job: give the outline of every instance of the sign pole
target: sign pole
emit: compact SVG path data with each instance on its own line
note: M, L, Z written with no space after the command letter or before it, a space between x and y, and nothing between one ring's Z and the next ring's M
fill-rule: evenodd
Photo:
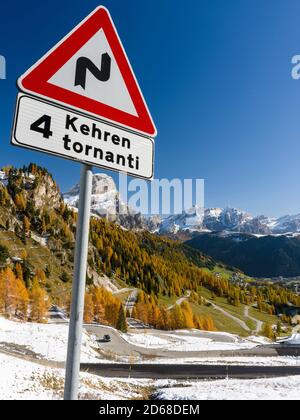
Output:
M74 262L74 276L72 290L72 299L70 319L66 369L64 396L65 400L78 400L80 362L80 356L82 332L86 278L88 250L90 211L91 202L92 180L92 167L86 164L82 164L81 170L80 187L79 206L76 233L75 259Z

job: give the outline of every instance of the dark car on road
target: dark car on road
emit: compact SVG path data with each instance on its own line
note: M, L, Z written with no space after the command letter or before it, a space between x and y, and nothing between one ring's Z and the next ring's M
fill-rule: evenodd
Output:
M111 340L111 339L110 335L107 334L103 336L103 340L101 341L106 342L110 342Z

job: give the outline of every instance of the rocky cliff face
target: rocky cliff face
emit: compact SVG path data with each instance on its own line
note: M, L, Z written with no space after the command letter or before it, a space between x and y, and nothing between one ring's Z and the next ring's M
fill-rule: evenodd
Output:
M27 171L29 170L12 168L4 171L0 171L0 199L2 207L0 209L1 211L0 224L9 226L12 231L16 225L22 226L22 218L16 216L16 212L26 210L28 214L34 212L41 214L50 210L58 209L62 202L62 198L57 185L50 174L45 170L40 168L34 173ZM9 207L9 211L4 209Z
M94 174L92 187L91 208L92 213L101 217L104 217L108 220L119 224L126 229L131 230L155 230L157 226L154 218L146 218L123 202L117 189L115 182L110 176L103 174ZM79 199L79 191L80 187L78 183L68 192L63 194L63 199L69 206L77 208Z
M56 184L50 175L45 175L36 180L33 177L32 181L31 186L34 186L34 193L32 196L33 203L36 208L41 208L45 207L54 208L58 208L61 202L61 197Z
M93 177L92 187L91 210L93 213L98 215L102 217L106 217L110 220L114 221L116 216L117 210L120 206L124 206L120 199L114 180L110 177L104 174L95 174ZM69 206L78 208L80 184L76 184L71 190L63 195L64 200Z

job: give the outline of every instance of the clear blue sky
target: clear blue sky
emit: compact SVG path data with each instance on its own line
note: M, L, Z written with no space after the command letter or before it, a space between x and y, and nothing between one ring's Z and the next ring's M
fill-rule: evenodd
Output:
M188 0L181 2L174 0L103 0L102 4L109 8L146 98L159 132L156 142L156 177L202 178L206 179L206 206L236 206L257 214L279 215L300 212L300 83L291 78L291 57L300 53L300 2L296 0ZM4 2L1 7L0 28L0 54L6 56L8 79L0 82L0 136L0 165L12 164L18 166L33 161L47 167L54 174L63 191L79 180L79 164L10 146L9 139L16 92L15 79L48 50L99 4L95 1L63 0L47 2L29 0Z

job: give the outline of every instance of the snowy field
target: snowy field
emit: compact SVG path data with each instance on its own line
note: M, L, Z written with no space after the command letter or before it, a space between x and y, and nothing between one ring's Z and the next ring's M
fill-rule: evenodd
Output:
M158 399L175 400L300 400L300 376L279 378L248 380L235 380L231 379L211 381L188 382L164 381L157 381L156 384L157 389L156 396Z
M300 377L291 377L274 379L242 380L192 381L172 381L162 380L158 381L146 380L102 378L85 373L80 373L80 399L109 400L148 399L154 392L158 399L185 400L300 400ZM64 370L46 367L13 357L0 354L0 400L54 400L63 398Z
M63 369L55 369L43 366L6 355L0 354L0 400L44 400L63 399L64 376L65 373ZM150 381L144 380L134 380L103 378L85 373L80 373L80 399L87 399L102 400L100 399L115 400L139 399L146 396L150 387Z
M135 379L124 379L102 378L85 373L80 373L80 399L109 400L147 399L155 392L156 398L172 400L300 400L300 377L293 377L273 379L243 380L225 380L192 382L184 381L158 381ZM41 366L13 357L0 354L0 400L54 400L63 398L64 370Z
M64 325L23 323L10 321L0 317L0 344L7 343L15 350L21 349L26 356L26 351L31 351L46 360L33 362L7 354L0 354L0 400L11 399L61 399L63 395L64 375L64 370L53 367L54 361L65 361L67 344L68 326ZM191 381L158 381L134 379L117 379L100 377L81 372L80 399L106 399L110 400L127 399L148 399L155 391L158 398L163 399L243 399L270 399L277 400L300 399L299 387L300 383L300 377L281 378L277 379L245 380ZM177 331L172 334L153 333L141 334L123 334L127 341L145 347L160 348L184 351L249 348L265 342L265 339L251 337L247 340L241 340L237 337L229 334L207 334L194 331ZM182 363L260 365L277 366L286 365L293 366L300 365L300 358L285 357L261 358L243 358L239 357L223 358L155 358L139 363ZM82 362L98 362L102 361L94 346L93 340L85 333L83 337L82 354Z
M54 324L46 324L24 323L11 321L4 318L0 317L0 343L9 343L25 347L35 353L48 360L65 361L66 359L68 332L68 325ZM82 340L82 344L81 361L84 363L99 361L99 355L94 348L94 344L90 337L84 332Z

